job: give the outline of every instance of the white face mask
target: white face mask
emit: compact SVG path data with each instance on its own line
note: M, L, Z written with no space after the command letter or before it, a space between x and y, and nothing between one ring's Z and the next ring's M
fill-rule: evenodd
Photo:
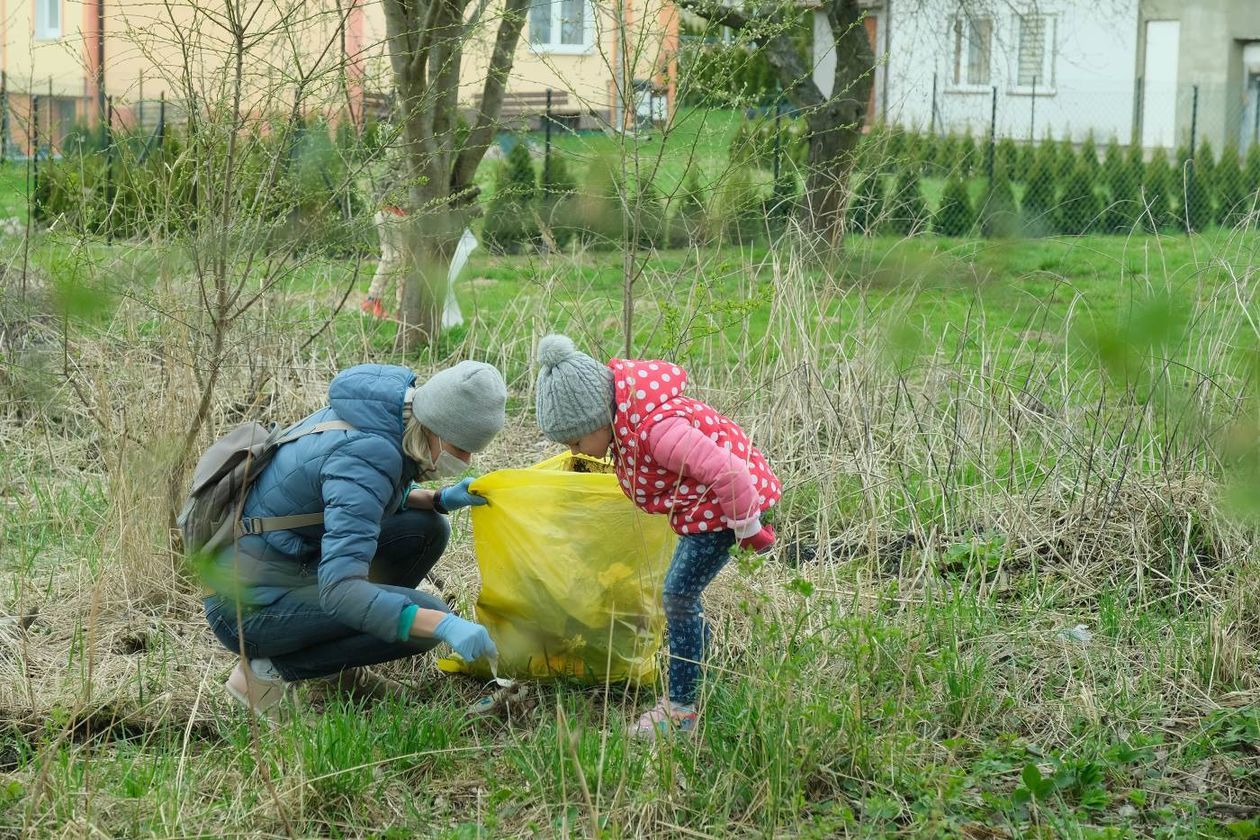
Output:
M468 469L469 465L462 460L443 449L442 449L434 465L434 472L436 477L453 477L459 475Z
M468 469L468 464L446 450L439 442L439 453L436 459L428 462L419 464L421 477L425 480L440 478L453 477L461 474Z

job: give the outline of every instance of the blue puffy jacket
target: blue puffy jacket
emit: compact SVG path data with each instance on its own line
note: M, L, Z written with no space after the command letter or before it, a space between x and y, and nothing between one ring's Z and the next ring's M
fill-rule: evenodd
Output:
M324 525L243 537L236 558L230 550L219 562L231 565L223 571L233 575L239 568L241 601L254 607L272 603L294 588L318 584L321 607L337 621L388 641L397 641L402 610L414 602L368 581L369 566L376 551L382 517L397 510L406 487L415 476L416 465L402 453L404 395L416 378L410 369L398 366L360 365L338 373L329 386L329 406L302 420L295 429L336 418L354 425L355 431L332 430L311 435L281 446L250 490L243 511L245 517L283 516L324 510Z

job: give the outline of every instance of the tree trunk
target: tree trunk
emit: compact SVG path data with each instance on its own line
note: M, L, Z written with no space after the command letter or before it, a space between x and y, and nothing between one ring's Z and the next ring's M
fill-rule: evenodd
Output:
M862 136L873 78L875 61L863 21L866 14L854 0L831 0L825 8L835 42L836 63L831 97L807 113L809 153L804 205L806 226L830 245L837 245L844 230L844 211L847 203L849 177L854 161L854 152Z
M461 234L475 213L477 192L472 180L497 126L506 85L530 0L507 0L499 25L483 89L480 109L470 133L461 140L457 129L458 93L464 46L476 24L465 21L466 0L384 0L387 33L405 152L410 205L400 255L403 296L395 349L408 354L438 338L445 301L450 259Z
M404 284L399 327L395 342L395 351L411 354L422 346L436 341L440 334L443 310L445 303L450 260L463 227L461 212L413 213L409 215L403 229L399 282Z
M836 245L842 235L849 176L853 163L853 152L862 135L873 78L875 61L864 24L866 13L856 0L824 0L823 11L827 16L833 34L836 63L831 96L826 98L813 80L813 59L804 57L792 29L783 27L765 43L766 55L788 100L806 115L809 166L803 204L805 228ZM730 5L703 0L680 0L680 4L714 23L741 29L751 26L759 19ZM774 12L762 20L774 20Z

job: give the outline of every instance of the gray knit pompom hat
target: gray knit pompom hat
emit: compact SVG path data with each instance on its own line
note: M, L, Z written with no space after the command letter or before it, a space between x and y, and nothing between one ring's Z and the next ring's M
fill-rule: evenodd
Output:
M495 367L485 363L466 360L435 374L415 389L412 404L412 416L440 438L468 452L479 452L486 448L505 423L506 387L503 377Z
M539 370L536 391L536 413L540 429L551 440L560 443L569 443L612 423L614 392L613 375L608 366L577 350L572 340L562 334L545 336L538 345Z

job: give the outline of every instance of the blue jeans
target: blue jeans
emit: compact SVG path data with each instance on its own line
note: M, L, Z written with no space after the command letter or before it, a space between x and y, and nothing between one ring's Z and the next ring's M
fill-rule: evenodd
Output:
M238 629L243 630L245 655L251 659L268 657L284 679L292 681L328 676L349 668L377 664L426 652L439 643L434 639L387 642L337 621L321 608L318 585L312 577L312 584L293 588L271 604L256 608L244 607L239 625L236 604L232 599L216 594L205 599L206 618L217 639L230 651L238 654L241 648ZM382 522L377 552L370 565L369 580L410 599L421 608L449 612L449 607L440 599L415 589L436 563L446 546L450 530L445 518L431 511L410 511L386 517ZM301 565L301 558L293 558L294 567Z
M663 591L663 605L667 620L670 653L669 666L669 698L675 704L694 704L709 635L709 628L704 615L700 598L702 592L724 566L736 541L733 530L722 530L709 533L688 535L680 537L664 582Z

